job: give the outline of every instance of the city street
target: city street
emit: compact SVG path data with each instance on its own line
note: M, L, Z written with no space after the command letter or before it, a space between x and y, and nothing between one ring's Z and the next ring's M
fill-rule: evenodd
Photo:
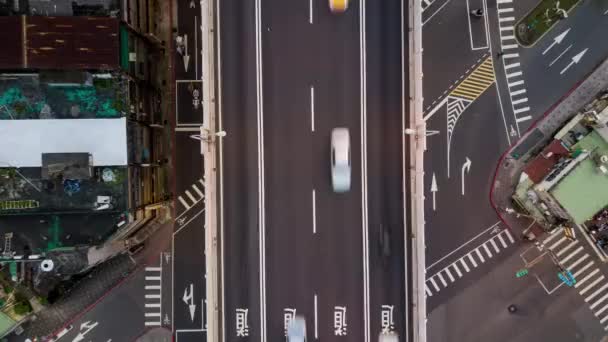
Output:
M424 76L424 116L429 129L438 130L439 134L428 138L428 149L425 155L425 199L427 259L426 264L427 276L426 283L429 341L516 341L549 340L555 341L596 340L601 336L601 328L580 299L565 289L548 296L540 285L527 279L516 279L514 273L523 266L519 254L524 250L519 238L500 222L489 201L489 195L497 162L505 150L539 118L599 63L608 53L604 45L593 43L606 33L604 6L596 1L582 2L535 45L529 48L521 48L514 39L513 30L518 20L535 6L535 1L513 2L509 0L460 2L437 0L423 2ZM505 308L514 302L524 307L519 314L510 315ZM470 10L484 8L484 15L479 18L470 15ZM589 47L579 61L570 65L573 56ZM555 42L556 37L569 29L562 42Z
M401 34L405 10L400 1L381 3L352 2L344 14L332 14L325 2L289 3L262 0L248 5L226 0L220 4L221 114L222 129L228 133L221 146L222 242L225 340L272 341L284 339L286 325L294 315L303 315L307 321L308 339L374 341L382 330L395 330L404 338L407 318L404 255L403 157L402 132L405 112L402 106L403 88L402 49L408 45ZM352 179L351 190L344 194L334 194L330 180L330 131L336 127L346 127L350 130ZM390 235L389 251L383 256L379 240L383 230Z
M201 42L201 10L199 1L176 1L177 13L176 34L183 38L183 51L175 51L174 62L175 92L175 117L173 122L175 131L174 147L175 183L175 223L172 238L173 262L173 331L176 341L205 341L206 304L205 259L204 250L205 246L204 213L205 181L203 175L203 158L201 154L201 146L200 127L203 123L202 91Z

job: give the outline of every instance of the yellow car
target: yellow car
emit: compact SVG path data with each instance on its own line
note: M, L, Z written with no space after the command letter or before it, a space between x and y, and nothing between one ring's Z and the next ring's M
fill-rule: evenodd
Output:
M329 0L329 5L331 12L336 13L341 13L347 10L349 2L349 0Z

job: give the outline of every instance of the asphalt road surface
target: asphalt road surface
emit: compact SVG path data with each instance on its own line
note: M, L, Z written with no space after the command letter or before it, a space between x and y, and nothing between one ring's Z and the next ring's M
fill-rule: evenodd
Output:
M284 339L286 322L297 314L307 318L309 340L373 341L382 330L396 330L402 337L406 328L406 305L403 194L403 93L402 50L408 43L401 38L402 20L407 17L400 1L368 3L363 10L355 0L344 14L331 14L325 2L293 3L262 1L246 4L231 0L220 3L221 112L222 129L229 133L222 143L222 178L220 182L223 253L224 338L228 341L272 341ZM330 180L330 132L335 127L348 127L351 135L352 187L346 195L333 193ZM387 247L379 246L383 230L391 237Z
M206 304L205 261L204 203L205 185L203 163L201 152L200 127L203 123L202 99L201 62L202 58L200 54L201 44L201 11L199 1L177 1L177 34L185 39L183 53L175 52L174 60L176 101L174 124L175 136L174 144L175 186L175 199L176 217L172 239L173 257L173 331L176 341L205 341Z
M597 324L578 324L589 319L589 314L581 308L581 303L571 297L559 298L547 297L537 284L516 279L513 274L521 264L518 237L512 236L499 221L488 199L496 163L505 149L552 105L588 73L608 53L605 47L592 43L605 33L605 6L596 1L583 2L532 48L520 48L513 39L511 27L535 5L536 1L460 2L437 0L423 3L424 39L425 115L429 129L440 130L440 135L429 137L425 164L426 231L427 245L427 279L426 283L429 341L470 340L520 341L541 340L570 341L597 334ZM521 315L509 315L504 309L514 301L523 307ZM480 19L472 18L468 13L469 9L484 6L487 15ZM547 50L557 35L571 28L563 42ZM573 55L589 47L580 61L566 68ZM553 328L546 327L546 321L554 321ZM563 57L556 57L571 45Z

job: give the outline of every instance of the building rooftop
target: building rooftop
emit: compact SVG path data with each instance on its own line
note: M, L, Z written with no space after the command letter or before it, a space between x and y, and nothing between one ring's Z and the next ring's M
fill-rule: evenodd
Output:
M0 25L3 29L0 34L3 44L3 52L0 58L0 69L81 69L113 70L119 68L119 22L117 18L94 17L58 17L36 16L9 16L0 18Z
M550 144L545 147L542 152L537 155L533 160L528 163L524 170L524 171L534 183L539 183L549 174L553 167L559 160L560 158L569 154L569 151L562 145L560 140L553 140Z
M5 146L11 147L0 149L0 167L42 167L42 154L47 153L89 153L92 158L92 166L127 166L127 127L126 118L116 118L114 119L89 119L39 120L0 120L0 135Z
M34 119L113 118L125 116L127 98L126 84L120 77L114 77L110 74L95 74L79 71L63 72L45 71L37 74L0 74L0 119L7 120Z
M571 171L569 175L553 188L551 192L561 205L569 214L573 218L575 223L580 224L591 218L600 210L608 205L608 176L598 171L596 164L592 158L587 158Z

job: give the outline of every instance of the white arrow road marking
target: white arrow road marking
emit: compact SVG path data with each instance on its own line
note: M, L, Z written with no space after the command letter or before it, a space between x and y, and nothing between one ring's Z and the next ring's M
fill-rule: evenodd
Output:
M568 29L560 34L554 38L554 40L550 45L548 48L543 51L542 55L544 55L552 48L557 44L560 44L571 29L572 28L568 28Z
M194 303L194 301L193 284L191 283L189 286L190 291L188 293L188 287L185 288L184 294L182 299L185 304L188 305L191 318L192 322L194 320L194 316L196 308L196 306Z
M71 341L74 342L79 342L83 340L84 340L85 335L91 331L93 329L100 323L96 322L92 323L89 321L85 321L87 322L82 323L80 327L80 331L76 337Z
M189 4L190 8L195 8L195 4L194 0L191 0L190 5Z
M183 59L184 67L186 72L188 71L189 59L190 57L188 53L188 38L187 34L184 34L184 50Z
M579 63L579 62L585 54L587 52L588 48L587 48L576 54L573 58L572 56L572 60L560 73L560 75L567 71L572 65Z
M467 174L468 173L469 173L471 165L471 160L467 157L466 156L466 160L461 169L462 185L462 195L465 195L465 170Z
M433 200L433 211L437 210L436 209L436 193L438 190L435 173L433 173L432 180L431 189Z

